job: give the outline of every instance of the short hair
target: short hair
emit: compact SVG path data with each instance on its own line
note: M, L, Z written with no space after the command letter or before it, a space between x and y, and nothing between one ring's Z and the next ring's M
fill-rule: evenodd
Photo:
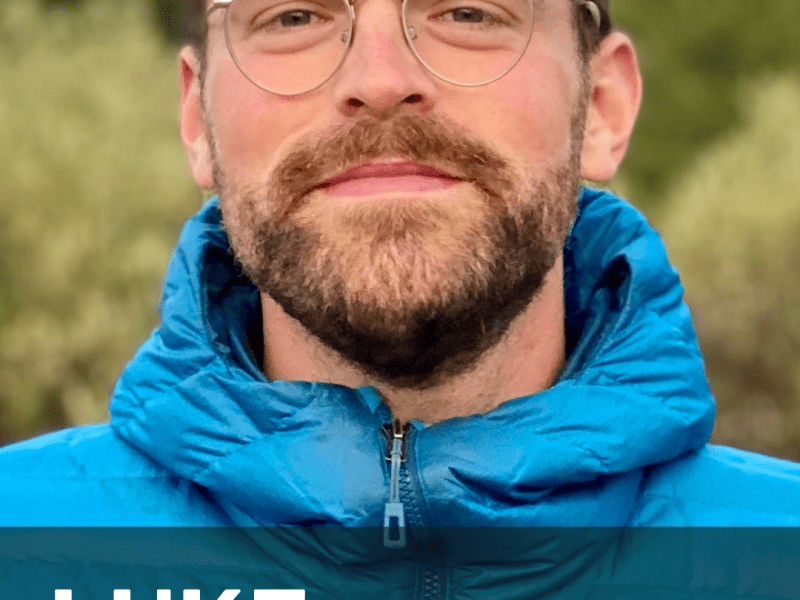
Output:
M186 43L195 49L198 54L203 55L204 53L206 41L206 24L207 4L206 0L184 0L185 4L185 18L186 18L184 35Z
M609 0L593 0L599 9L601 20L599 24L596 23L590 11L584 6L578 2L574 2L573 17L573 22L578 38L579 57L585 62L589 60L601 43L613 29L613 24L610 13Z
M609 7L609 0L594 0L600 10L601 22L598 27L589 11L578 2L574 2L573 23L578 35L579 57L586 63L596 50L603 39L612 31L613 27ZM184 0L186 4L186 23L185 40L196 52L203 62L205 58L207 0Z

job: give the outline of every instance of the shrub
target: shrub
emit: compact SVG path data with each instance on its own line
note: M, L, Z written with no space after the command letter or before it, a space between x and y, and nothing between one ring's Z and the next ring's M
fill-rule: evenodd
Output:
M746 120L741 129L704 153L669 194L666 211L660 223L672 257L683 276L719 409L715 441L800 459L800 235L800 138L800 79L792 75L759 81L748 87L741 99Z
M122 366L157 321L156 309L161 279L180 225L202 200L191 181L177 134L177 64L174 51L153 36L150 15L141 2L88 0L75 9L46 10L29 0L3 0L0 12L0 130L3 176L0 180L0 370L0 443L50 428L104 419L110 390Z

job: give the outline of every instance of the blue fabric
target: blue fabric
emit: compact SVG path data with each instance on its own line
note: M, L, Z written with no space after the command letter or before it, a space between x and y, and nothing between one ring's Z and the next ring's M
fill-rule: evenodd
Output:
M545 392L508 401L488 414L452 420L429 427L414 424L401 489L411 525L470 526L776 525L800 523L800 467L791 463L708 445L715 409L678 276L669 264L661 239L638 211L610 193L583 189L577 218L564 250L569 360L557 384ZM111 424L67 430L0 450L0 525L320 525L381 526L388 496L389 474L381 426L392 418L374 390L304 382L266 381L248 344L248 333L260 330L259 295L234 264L214 198L185 227L165 280L161 324L124 370L111 399Z

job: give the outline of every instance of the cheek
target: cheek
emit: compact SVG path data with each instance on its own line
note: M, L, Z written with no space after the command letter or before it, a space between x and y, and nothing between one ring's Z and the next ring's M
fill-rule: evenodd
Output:
M560 164L569 156L572 117L577 94L576 75L573 63L567 64L542 48L534 47L533 41L526 57L508 74L493 84L491 100L482 105L484 117L476 119L487 139L494 139L498 144L505 145L504 149L517 155L530 167L536 169L536 165L553 166Z
M288 141L299 136L308 126L315 114L308 101L300 102L295 99L279 97L261 90L244 77L232 61L222 64L210 86L210 110L213 116L217 155L227 173L240 176L240 180L251 181L258 178L259 173L267 173L275 162L278 150Z

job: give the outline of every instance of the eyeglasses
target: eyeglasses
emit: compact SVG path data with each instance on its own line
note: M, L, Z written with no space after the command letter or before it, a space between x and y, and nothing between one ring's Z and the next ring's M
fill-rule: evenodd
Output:
M298 95L317 89L331 78L345 59L354 37L355 13L352 0L216 0L208 10L207 16L217 9L227 9L224 24L227 47L236 65L251 82L265 91L281 95ZM451 84L472 87L488 84L508 73L521 59L530 41L533 27L533 0L403 0L401 11L404 35L412 53L435 76ZM592 0L575 0L590 12L598 28L601 22L600 10Z

